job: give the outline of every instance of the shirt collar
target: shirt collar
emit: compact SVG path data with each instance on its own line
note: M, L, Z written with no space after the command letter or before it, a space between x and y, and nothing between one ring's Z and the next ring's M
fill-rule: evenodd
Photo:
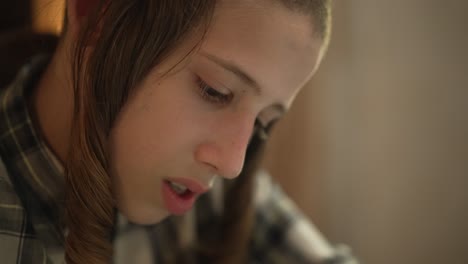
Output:
M62 215L64 196L64 176L63 169L44 141L40 130L36 128L31 110L28 105L28 96L37 83L42 73L49 61L49 56L42 55L36 57L21 69L15 80L5 89L0 93L0 153L9 171L13 185L28 213L41 225L50 225L60 227L60 219ZM61 231L58 227L55 235L60 236Z

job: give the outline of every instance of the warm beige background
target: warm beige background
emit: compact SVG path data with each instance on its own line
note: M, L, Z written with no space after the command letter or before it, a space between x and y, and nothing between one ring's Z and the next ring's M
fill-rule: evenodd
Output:
M53 33L57 34L61 31L64 14L63 10L65 7L65 0L30 0L31 6L32 12L31 10L33 28L39 32L49 33Z
M336 1L335 3L335 33L329 53L319 73L308 89L302 93L297 105L275 133L267 164L289 192L333 241L349 243L364 263L381 264L468 264L468 50L468 1L402 0L385 1L368 0Z
M377 264L463 264L468 262L468 62L468 18L468 2L452 0L439 1L431 0L355 0L351 1L335 0L334 37L327 57L319 73L306 90L301 93L294 108L275 131L266 162L267 166L283 185L286 190L332 241L349 243L364 263ZM53 8L60 8L61 1L37 0L33 14L49 14L43 17L35 16L36 28L43 31L55 32L59 29L50 21L61 21L61 16Z

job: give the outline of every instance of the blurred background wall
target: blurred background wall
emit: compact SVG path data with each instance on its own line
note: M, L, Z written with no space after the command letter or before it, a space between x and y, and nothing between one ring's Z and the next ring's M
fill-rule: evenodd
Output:
M32 18L31 14L30 1L21 0L19 1L5 1L2 4L2 8L0 12L0 32L8 31L9 30L26 25L31 25L31 18Z
M415 264L468 263L468 1L402 0L385 1L365 0L337 1L335 3L333 38L329 52L318 74L298 99L298 103L275 132L273 143L266 164L291 195L332 241L349 243L364 263L387 264Z
M57 34L60 30L63 17L64 0L18 0L14 1L7 1L1 4L0 13L0 87L7 86L17 73L17 70L33 56L39 53L48 52L52 52L55 48L56 44Z
M45 33L58 33L61 29L61 22L63 18L63 11L65 0L17 0L15 1L6 1L1 4L0 17L0 32L2 33L20 29L31 28L38 32Z
M468 50L468 28L468 1L400 0L389 1L363 0L343 1L335 0L333 37L328 54L320 70L307 89L300 94L294 107L274 132L265 164L301 208L333 242L348 243L364 264L413 264L468 263ZM41 32L55 33L60 31L62 0L22 0L3 3L0 31L25 26Z

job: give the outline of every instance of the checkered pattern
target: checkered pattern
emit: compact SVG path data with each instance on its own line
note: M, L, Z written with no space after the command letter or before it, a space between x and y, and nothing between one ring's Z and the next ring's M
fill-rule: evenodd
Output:
M31 117L31 112L26 103L28 94L48 62L47 56L38 56L22 69L13 83L1 92L0 99L0 262L5 264L16 263L64 263L63 256L64 229L60 218L63 207L63 170L44 142ZM299 263L356 264L356 260L352 257L346 247L331 247L314 227L270 179L266 173L262 172L256 178L255 204L256 208L254 229L249 248L249 263ZM219 201L223 199L223 182L219 182L212 191L200 198L195 209L183 217L170 217L157 225L144 227L130 224L120 214L114 241L115 247L114 263L174 263L177 254L187 255L187 263L195 261L188 249L195 243L198 237L207 235L214 230L210 227L219 220L221 210Z
M27 88L32 86L33 76L37 76L45 63L44 57L37 59L29 65L24 67L18 75L17 81L2 91L0 95L0 154L2 161L0 165L0 254L2 263L52 263L52 257L48 257L47 251L54 252L62 245L63 237L62 232L59 227L60 213L58 202L60 198L60 188L63 177L59 177L59 170L55 167L46 153L46 148L43 142L39 140L40 136L33 127L25 99Z

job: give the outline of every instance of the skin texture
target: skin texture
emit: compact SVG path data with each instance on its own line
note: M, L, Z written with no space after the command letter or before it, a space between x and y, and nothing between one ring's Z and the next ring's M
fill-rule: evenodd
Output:
M221 177L232 179L238 176L242 168L245 154L255 122L265 126L282 115L279 105L286 110L290 106L298 92L314 73L319 64L321 41L314 36L310 18L302 16L265 1L223 1L218 6L210 29L200 49L185 59L166 75L161 76L179 61L194 44L189 40L179 47L166 61L154 68L146 78L132 92L128 101L119 114L111 131L109 142L111 174L119 210L131 221L142 224L157 223L169 214L162 203L161 188L164 178L191 178L208 187L214 178ZM35 91L33 101L39 123L45 138L52 150L62 161L66 159L71 112L72 88L66 71L69 61L68 53L79 23L73 8L69 8L70 29ZM235 67L251 77L249 81L234 72L230 71ZM206 84L201 87L199 80Z

